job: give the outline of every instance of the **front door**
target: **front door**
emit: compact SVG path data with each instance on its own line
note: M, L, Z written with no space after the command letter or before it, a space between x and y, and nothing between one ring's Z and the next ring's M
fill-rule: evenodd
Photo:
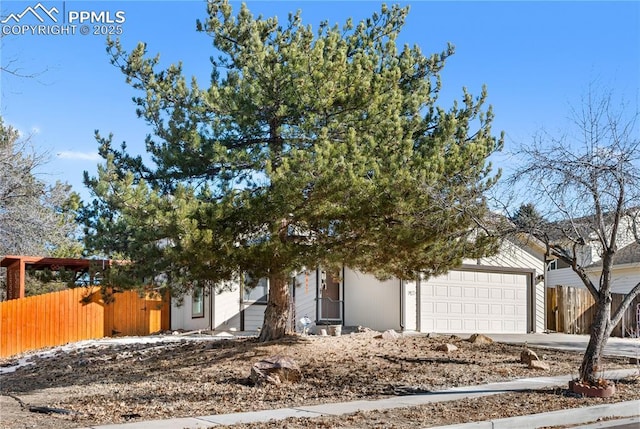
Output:
M342 321L341 280L337 273L333 274L328 272L321 271L320 294L320 320L327 321Z

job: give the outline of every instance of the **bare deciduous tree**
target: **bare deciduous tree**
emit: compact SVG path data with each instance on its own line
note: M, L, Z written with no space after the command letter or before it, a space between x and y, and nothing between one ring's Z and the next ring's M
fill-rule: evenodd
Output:
M596 383L603 350L610 335L635 297L640 293L640 283L633 286L617 309L612 307L612 271L618 250L626 246L640 244L640 214L640 141L636 124L638 116L637 109L630 113L627 106L614 104L613 94L596 91L591 87L578 106L571 110L572 133L558 138L545 132L535 137L531 145L521 148L519 153L523 162L512 177L512 182L527 183L529 196L536 194L538 207L545 207L545 217L551 221L531 230L534 235L546 243L549 256L561 260L570 266L596 301L596 312L590 333L591 337L580 368L580 381ZM584 268L599 257L602 265L600 277L594 282Z
M75 221L73 210L79 205L78 196L72 193L68 184L60 183L49 186L35 176L35 170L46 161L46 155L38 153L31 148L28 138L21 138L17 130L4 124L0 116L0 254L55 255L63 255L78 254L81 248L75 236L78 227Z

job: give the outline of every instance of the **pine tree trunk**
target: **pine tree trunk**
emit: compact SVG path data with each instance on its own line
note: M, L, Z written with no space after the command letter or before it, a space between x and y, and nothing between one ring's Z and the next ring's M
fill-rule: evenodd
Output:
M605 345L611 332L610 324L611 312L611 297L609 293L598 299L598 306L591 328L591 336L580 367L580 381L595 384L598 378L598 372L600 369L600 362Z
M289 288L286 275L282 273L277 273L269 277L269 291L267 307L265 311L264 321L259 338L260 343L279 339L291 333L288 322L288 318L290 309Z

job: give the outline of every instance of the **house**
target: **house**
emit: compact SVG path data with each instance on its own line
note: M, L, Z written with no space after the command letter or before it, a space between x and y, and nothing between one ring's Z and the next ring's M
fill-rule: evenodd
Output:
M611 293L627 294L636 284L640 283L640 243L633 235L633 217L626 216L621 219L616 238L618 249L613 258ZM584 268L594 284L598 284L602 270L601 247L595 236L580 223L581 219L576 219L573 226L585 230L580 232L583 237L587 237L584 244L577 248L577 263ZM559 260L554 260L549 262L547 269L547 287L566 286L580 288L585 288L584 284L570 266ZM608 220L608 216L604 216L605 222Z
M340 273L330 273L320 268L301 271L292 279L291 290L293 305L292 321L307 316L317 325L365 326L377 330L387 330L451 333L516 333L541 332L545 329L544 246L534 240L514 239L503 241L500 252L496 256L466 261L459 267L442 276L426 279L404 280L393 278L382 282L371 275L343 267ZM180 299L173 299L171 310L171 329L199 330L204 329L250 331L261 328L268 290L268 282L263 278L254 289L243 289L237 281L220 293L201 289Z
M627 294L636 284L640 283L640 243L636 242L631 242L617 251L613 259L614 264L612 270L611 292L619 294ZM571 267L559 260L549 262L547 276L547 287L566 286L580 288L585 288L584 284ZM602 261L593 246L586 245L581 254L581 260L577 262L585 264L585 270L591 279L593 283L597 285L602 271Z

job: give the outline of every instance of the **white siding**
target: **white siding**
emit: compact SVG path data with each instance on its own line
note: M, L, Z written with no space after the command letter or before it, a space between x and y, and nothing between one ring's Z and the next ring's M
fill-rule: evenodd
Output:
M533 332L541 333L545 331L546 327L546 323L545 319L546 313L546 299L545 286L544 281L540 281L533 286L535 290L534 295L535 302L534 303L534 315L535 325L533 328ZM534 281L535 283L535 276Z
M640 265L632 264L628 264L630 265L614 267L612 274L612 284L611 289L613 293L628 293L640 280ZM551 270L547 272L547 287L554 287L559 285L580 288L585 288L584 284L575 272L570 268L563 268L556 270ZM597 286L599 282L600 271L590 271L589 276L592 282Z
M614 269L612 285L612 293L627 293L640 282L640 264L634 264L633 266L629 266L622 268Z
M561 269L553 270L549 270L546 275L547 275L547 287L554 287L560 285L565 286L580 287L584 287L584 285L580 279L574 271L570 268L563 268ZM592 277L592 282L596 278Z
M192 318L192 296L189 294L184 296L180 304L180 300L173 298L171 302L171 330L183 329L188 331L202 329L207 329L209 326L209 315L210 303L209 296L204 296L204 317L196 318Z
M400 330L400 282L397 278L379 282L374 276L354 271L346 268L344 277L345 326L364 326L376 330L384 330L391 329Z
M266 304L254 304L250 305L247 305L244 310L244 331L254 331L262 327L264 319L264 313L266 309Z
M211 306L213 302L213 326L215 330L219 330L240 329L240 294L238 282L229 282L221 292L216 293L214 287L213 296L206 292L204 298L204 317L198 318L193 318L191 313L192 295L187 293L182 300L182 305L178 305L179 299L172 299L171 318L171 329L197 330L210 328Z
M403 329L409 331L414 331L418 329L418 312L417 297L418 293L417 288L417 283L415 280L409 281L408 280L403 282L403 296L404 300L403 305Z
M214 324L215 330L227 330L231 329L240 330L240 287L238 283L234 283L229 289L215 295L214 300L215 304L214 309Z
M500 251L497 255L480 259L478 263L480 265L515 268L524 268L535 269L539 275L544 272L544 256L542 251L537 251L530 248L525 244L521 245L517 245L506 239L501 246ZM527 250L522 248L527 246Z
M295 306L296 328L297 332L302 330L297 321L301 318L305 316L309 317L314 324L317 320L316 307L316 292L317 270L313 269L301 273L296 276L295 287Z

